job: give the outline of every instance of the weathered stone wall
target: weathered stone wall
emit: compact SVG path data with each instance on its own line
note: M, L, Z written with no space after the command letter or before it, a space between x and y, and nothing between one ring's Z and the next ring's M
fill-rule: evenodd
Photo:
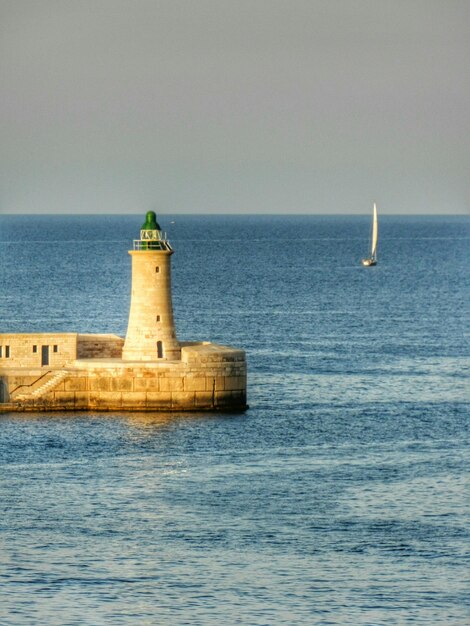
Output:
M124 343L124 339L115 335L105 334L101 335L95 334L79 334L77 341L77 359L104 358L121 358L122 354L122 350Z
M0 360L0 371L4 368L27 368L48 367L55 368L64 366L77 358L77 333L22 333L20 334L0 334L1 355ZM48 346L48 364L42 366L42 346Z
M246 409L246 364L244 351L213 344L182 344L181 361L165 362L127 362L117 359L78 359L66 368L44 373L39 369L28 371L10 371L4 378L10 391L9 398L4 400L17 405L15 410L87 410L178 411L230 409Z

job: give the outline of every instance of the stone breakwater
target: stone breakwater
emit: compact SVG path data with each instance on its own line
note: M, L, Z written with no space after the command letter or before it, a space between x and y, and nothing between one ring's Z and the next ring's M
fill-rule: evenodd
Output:
M246 363L244 351L207 342L195 343L181 343L181 359L176 361L135 362L122 360L117 354L122 349L123 339L112 335L82 335L67 333L55 335L49 334L0 335L2 358L0 362L0 410L8 411L96 410L100 411L121 410L143 411L240 410L246 409ZM43 346L48 346L50 354L50 365L37 366L29 355L44 357ZM4 356L8 346L8 357Z

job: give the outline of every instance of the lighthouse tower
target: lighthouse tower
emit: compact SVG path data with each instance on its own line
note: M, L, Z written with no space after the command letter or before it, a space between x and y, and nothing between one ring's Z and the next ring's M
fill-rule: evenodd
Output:
M138 361L179 360L181 356L181 349L176 336L173 315L171 292L171 257L173 249L156 220L156 213L150 210L146 215L146 220L141 229L139 240L134 240L134 249L129 252L132 259L132 279L131 302L127 333L121 359L128 361Z

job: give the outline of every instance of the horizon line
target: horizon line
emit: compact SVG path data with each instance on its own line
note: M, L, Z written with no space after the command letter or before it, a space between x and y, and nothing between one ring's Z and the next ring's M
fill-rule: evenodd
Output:
M352 217L369 216L370 212L358 213L295 213L290 212L286 213L251 213L253 212L221 213L210 212L204 213L176 213L156 211L157 215L161 216L202 217L212 216L235 217L288 217L292 216L301 217ZM0 212L0 216L10 217L15 216L100 216L132 216L141 215L145 210L132 212L119 212L115 213L109 212L76 212L72 213L64 212L53 212L49 213L45 212L30 213L26 212L12 213L4 213ZM429 213L381 212L379 216L384 217L398 216L407 217L470 217L470 213L465 212L447 213Z

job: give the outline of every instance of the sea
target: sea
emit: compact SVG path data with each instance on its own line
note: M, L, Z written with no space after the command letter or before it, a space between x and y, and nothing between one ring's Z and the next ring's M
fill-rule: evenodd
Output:
M249 410L235 413L0 413L0 625L70 626L135 625L249 626L306 625L466 625L470 623L469 423L470 413L470 220L468 216L381 216L377 267L360 266L369 246L370 216L162 215L158 218L175 250L172 260L173 302L178 339L218 342L247 350ZM139 232L144 215L0 216L0 332L71 331L125 335L130 299L130 249Z

